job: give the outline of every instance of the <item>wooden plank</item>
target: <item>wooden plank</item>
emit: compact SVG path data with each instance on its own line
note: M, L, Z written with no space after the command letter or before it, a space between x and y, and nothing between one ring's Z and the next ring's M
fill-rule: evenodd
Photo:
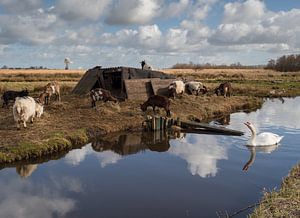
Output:
M244 134L242 131L234 130L228 128L216 126L210 125L205 123L201 123L189 121L184 121L186 122L181 121L181 126L183 129L199 131L203 130L215 132L227 134L233 135L237 135L240 136Z

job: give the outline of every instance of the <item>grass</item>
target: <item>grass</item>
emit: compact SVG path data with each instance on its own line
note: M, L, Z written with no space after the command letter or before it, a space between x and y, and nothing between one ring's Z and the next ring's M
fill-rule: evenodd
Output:
M28 159L32 159L66 150L69 150L75 147L81 146L88 142L89 140L86 129L79 129L68 133L62 132L53 132L49 134L47 138L39 141L34 140L26 141L28 140L18 142L15 146L10 146L0 147L1 152L0 153L0 163L10 163Z
M293 168L290 172L288 176L282 181L281 188L277 191L265 192L260 204L254 211L250 216L251 218L270 217L300 217L300 162L298 165Z

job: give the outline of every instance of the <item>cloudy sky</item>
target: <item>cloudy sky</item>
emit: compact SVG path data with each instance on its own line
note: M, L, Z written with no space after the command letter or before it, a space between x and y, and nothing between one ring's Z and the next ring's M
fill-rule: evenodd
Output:
M100 64L105 67L116 66L126 66L139 67L139 62L144 59L155 68L166 68L178 63L187 63L191 61L197 63L229 64L239 62L246 65L259 64L264 64L271 58L276 58L281 55L300 52L300 0L174 0L58 0L0 0L0 66L18 67L41 66L52 68L64 68L63 57L69 57L73 62L70 68L90 68Z

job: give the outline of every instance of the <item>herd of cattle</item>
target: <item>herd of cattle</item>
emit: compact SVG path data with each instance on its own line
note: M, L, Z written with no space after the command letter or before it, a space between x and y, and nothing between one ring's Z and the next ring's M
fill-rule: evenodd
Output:
M56 101L61 101L60 94L60 85L56 82L49 82L44 88L42 93L36 98L30 97L27 89L20 91L5 91L2 97L3 103L2 107L9 107L9 102L14 102L13 107L13 116L19 130L22 124L26 129L26 122L30 120L32 124L34 117L40 117L43 113L44 109L44 105L48 105L50 102L51 96L55 96ZM179 80L172 82L168 87L168 96L154 95L149 97L144 103L140 105L141 111L146 111L147 107L151 106L154 112L156 107L164 108L168 117L171 115L170 110L170 97L174 98L186 92L187 93L195 95L204 94L208 92L208 88L200 82L196 81L192 81L186 82ZM101 88L97 88L90 91L89 94L92 104L92 108L96 106L96 101L102 101L106 102L109 101L118 102L118 99L113 96L110 91ZM215 90L215 95L229 96L230 98L232 88L230 82L226 82L219 85Z

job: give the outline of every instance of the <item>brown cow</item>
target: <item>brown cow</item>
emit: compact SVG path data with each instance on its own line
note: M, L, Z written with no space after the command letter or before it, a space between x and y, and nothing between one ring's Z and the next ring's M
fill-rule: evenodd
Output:
M158 95L153 95L149 97L147 101L140 105L142 111L146 111L148 106L152 106L154 113L155 111L155 107L157 107L164 108L166 112L167 116L171 116L169 106L170 108L170 101L167 97Z
M55 99L59 101L61 100L60 93L60 87L58 83L56 82L51 82L47 84L44 88L44 93L47 93L43 96L45 97L44 101L47 106L50 102L51 96L54 95L57 97ZM41 93L40 98L42 95Z
M229 98L231 96L232 88L230 83L228 82L224 82L226 83L222 83L215 89L215 93L217 96L222 95L224 96L224 99L228 94Z

